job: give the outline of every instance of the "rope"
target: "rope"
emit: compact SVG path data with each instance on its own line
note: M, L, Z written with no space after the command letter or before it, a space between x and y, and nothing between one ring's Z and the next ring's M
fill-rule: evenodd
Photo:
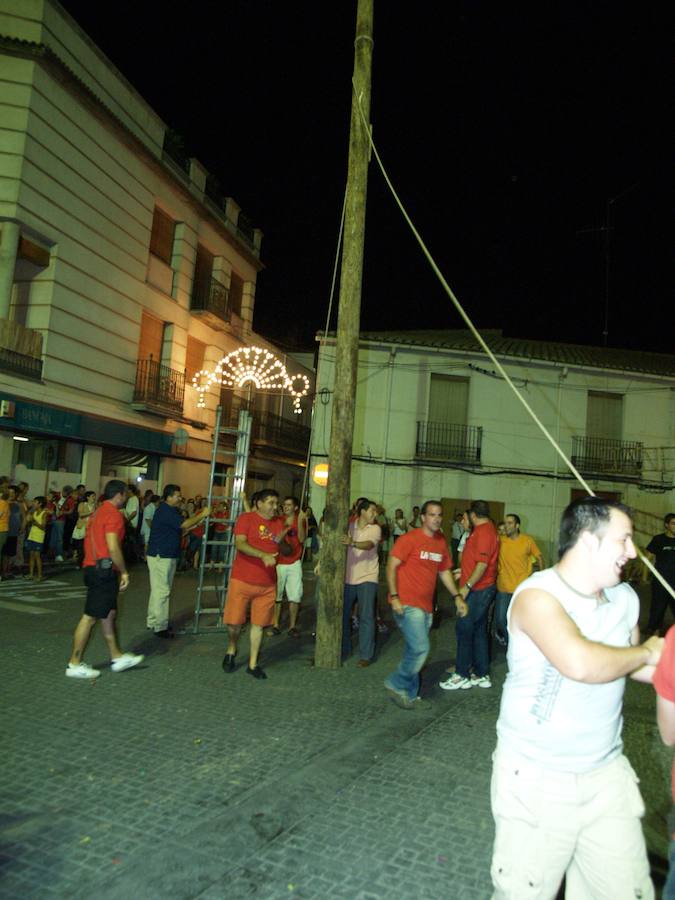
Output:
M361 121L369 142L371 150L377 162L383 177L395 201L432 269L455 308L477 341L528 413L587 493L591 496L595 496L594 492L538 417L487 344L460 303L444 277L419 233L415 227L396 191L385 169L373 140L372 131L365 119L359 98L352 79L353 91ZM652 563L636 548L638 556L647 567L675 600L675 591L656 570Z

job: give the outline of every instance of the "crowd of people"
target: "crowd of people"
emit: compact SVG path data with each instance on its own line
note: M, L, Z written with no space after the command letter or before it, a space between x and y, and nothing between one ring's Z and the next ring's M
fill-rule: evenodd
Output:
M492 871L495 898L555 897L564 876L570 897L654 897L641 822L644 809L635 774L623 752L621 711L626 676L654 685L658 696L658 725L664 742L675 745L675 625L661 638L665 608L675 604L667 588L675 582L675 513L665 516L664 531L648 545L662 579L653 592L647 640L639 641L639 598L623 574L636 555L630 511L620 503L587 496L570 504L561 517L557 563L547 568L535 540L521 530L521 516L510 512L500 524L491 520L489 503L475 499L444 534L442 503L429 499L406 517L400 508L391 522L380 505L363 496L355 502L341 538L346 549L342 652L345 660L358 644L358 666L364 669L377 660L379 567L386 565L386 600L402 637L403 651L399 666L383 680L385 689L397 706L407 711L420 706L420 673L428 657L439 580L449 592L455 608L456 660L439 687L447 692L490 688L490 639L507 648L508 673L502 691L492 775L492 808L495 824ZM120 649L115 628L118 594L130 585L128 543L146 560L151 581L146 625L160 640L174 636L169 619L169 600L175 572L193 533L198 532L191 556L205 551L204 530L208 516L224 530L231 526L223 506L221 522L201 497L184 500L179 485L166 485L161 495L139 497L135 487L113 478L100 497L80 486L56 496L26 498L26 485L0 484L0 551L15 561L21 542L30 577L41 578L41 557L52 548L55 558L69 552L81 559L87 593L83 614L75 630L66 676L93 680L101 674L82 660L92 630L100 620L114 673L138 666L144 656ZM292 496L281 499L275 490L256 492L232 526L235 551L222 618L229 634L222 668L228 676L237 670L237 648L244 625L250 625L246 673L260 681L268 678L259 661L264 634L280 635L282 601L289 603L288 635L300 636L298 614L303 595L303 555L319 551L315 570L320 578L323 519L319 521ZM675 896L675 867L663 896ZM219 566L215 544L210 559Z

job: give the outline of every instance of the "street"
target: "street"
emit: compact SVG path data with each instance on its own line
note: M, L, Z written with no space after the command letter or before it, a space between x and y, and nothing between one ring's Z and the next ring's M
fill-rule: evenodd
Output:
M265 638L261 660L269 680L247 678L244 638L234 674L222 673L224 634L184 635L165 642L146 632L147 572L140 564L132 569L132 585L120 603L120 645L147 655L139 668L113 674L98 627L84 658L103 672L94 683L64 677L73 629L81 613L84 593L79 572L65 570L39 585L17 580L0 583L0 613L4 643L0 664L3 692L2 834L0 896L162 900L261 898L333 898L399 900L487 900L491 891L489 866L493 829L489 799L490 768L505 661L501 650L493 662L494 689L445 693L436 686L454 655L454 625L445 605L441 628L432 632L432 653L424 674L421 709L400 710L387 698L381 681L398 664L402 643L396 630L378 637L378 657L370 669L357 669L355 656L338 672L312 668L314 611L308 598L300 614L302 638ZM663 882L667 846L671 752L662 746L656 728L652 687L628 682L625 709L625 751L639 775L647 810L644 825L656 884ZM187 622L194 599L196 572L176 577L172 614L175 623ZM313 597L314 583L308 566L304 596Z

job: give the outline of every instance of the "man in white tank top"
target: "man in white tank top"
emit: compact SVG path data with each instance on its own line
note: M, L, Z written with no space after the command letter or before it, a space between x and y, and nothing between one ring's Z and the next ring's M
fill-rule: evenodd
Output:
M621 583L621 568L636 555L627 508L589 496L567 506L561 522L558 565L527 578L515 591L508 613L508 673L502 697L491 789L492 808L496 829L491 872L496 900L553 900L565 875L567 897L576 900L616 900L654 897L640 820L644 810L635 774L622 752L622 701L626 675L650 682L664 642L655 637L639 645L639 599L630 586Z

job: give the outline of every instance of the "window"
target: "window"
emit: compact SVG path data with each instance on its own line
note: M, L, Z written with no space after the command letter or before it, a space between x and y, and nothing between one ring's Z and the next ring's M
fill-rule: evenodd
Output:
M205 247L200 244L197 248L193 280L192 297L194 301L198 301L197 306L202 309L208 308L208 300L210 296L212 274L213 270L214 256Z
M175 227L175 221L160 209L155 206L153 217L152 229L150 243L150 252L154 255L170 266L172 258Z
M613 393L589 391L587 409L586 436L616 440L621 440L622 436L623 395Z
M155 362L159 363L162 358L162 354L164 339L164 323L160 320L149 314L143 310L141 324L141 332L139 341L138 356L138 360L147 360L151 358Z
M191 384L194 375L204 367L205 344L188 335L186 353L186 383Z
M429 421L460 425L466 425L468 412L468 399L469 379L467 378L445 375L431 374L428 414Z
M30 438L28 442L20 442L18 450L17 463L31 470L60 471L75 474L82 473L83 445L75 442L55 440L43 440Z
M232 312L238 316L241 316L242 301L243 295L243 287L244 283L242 278L232 271L230 285L230 307Z

